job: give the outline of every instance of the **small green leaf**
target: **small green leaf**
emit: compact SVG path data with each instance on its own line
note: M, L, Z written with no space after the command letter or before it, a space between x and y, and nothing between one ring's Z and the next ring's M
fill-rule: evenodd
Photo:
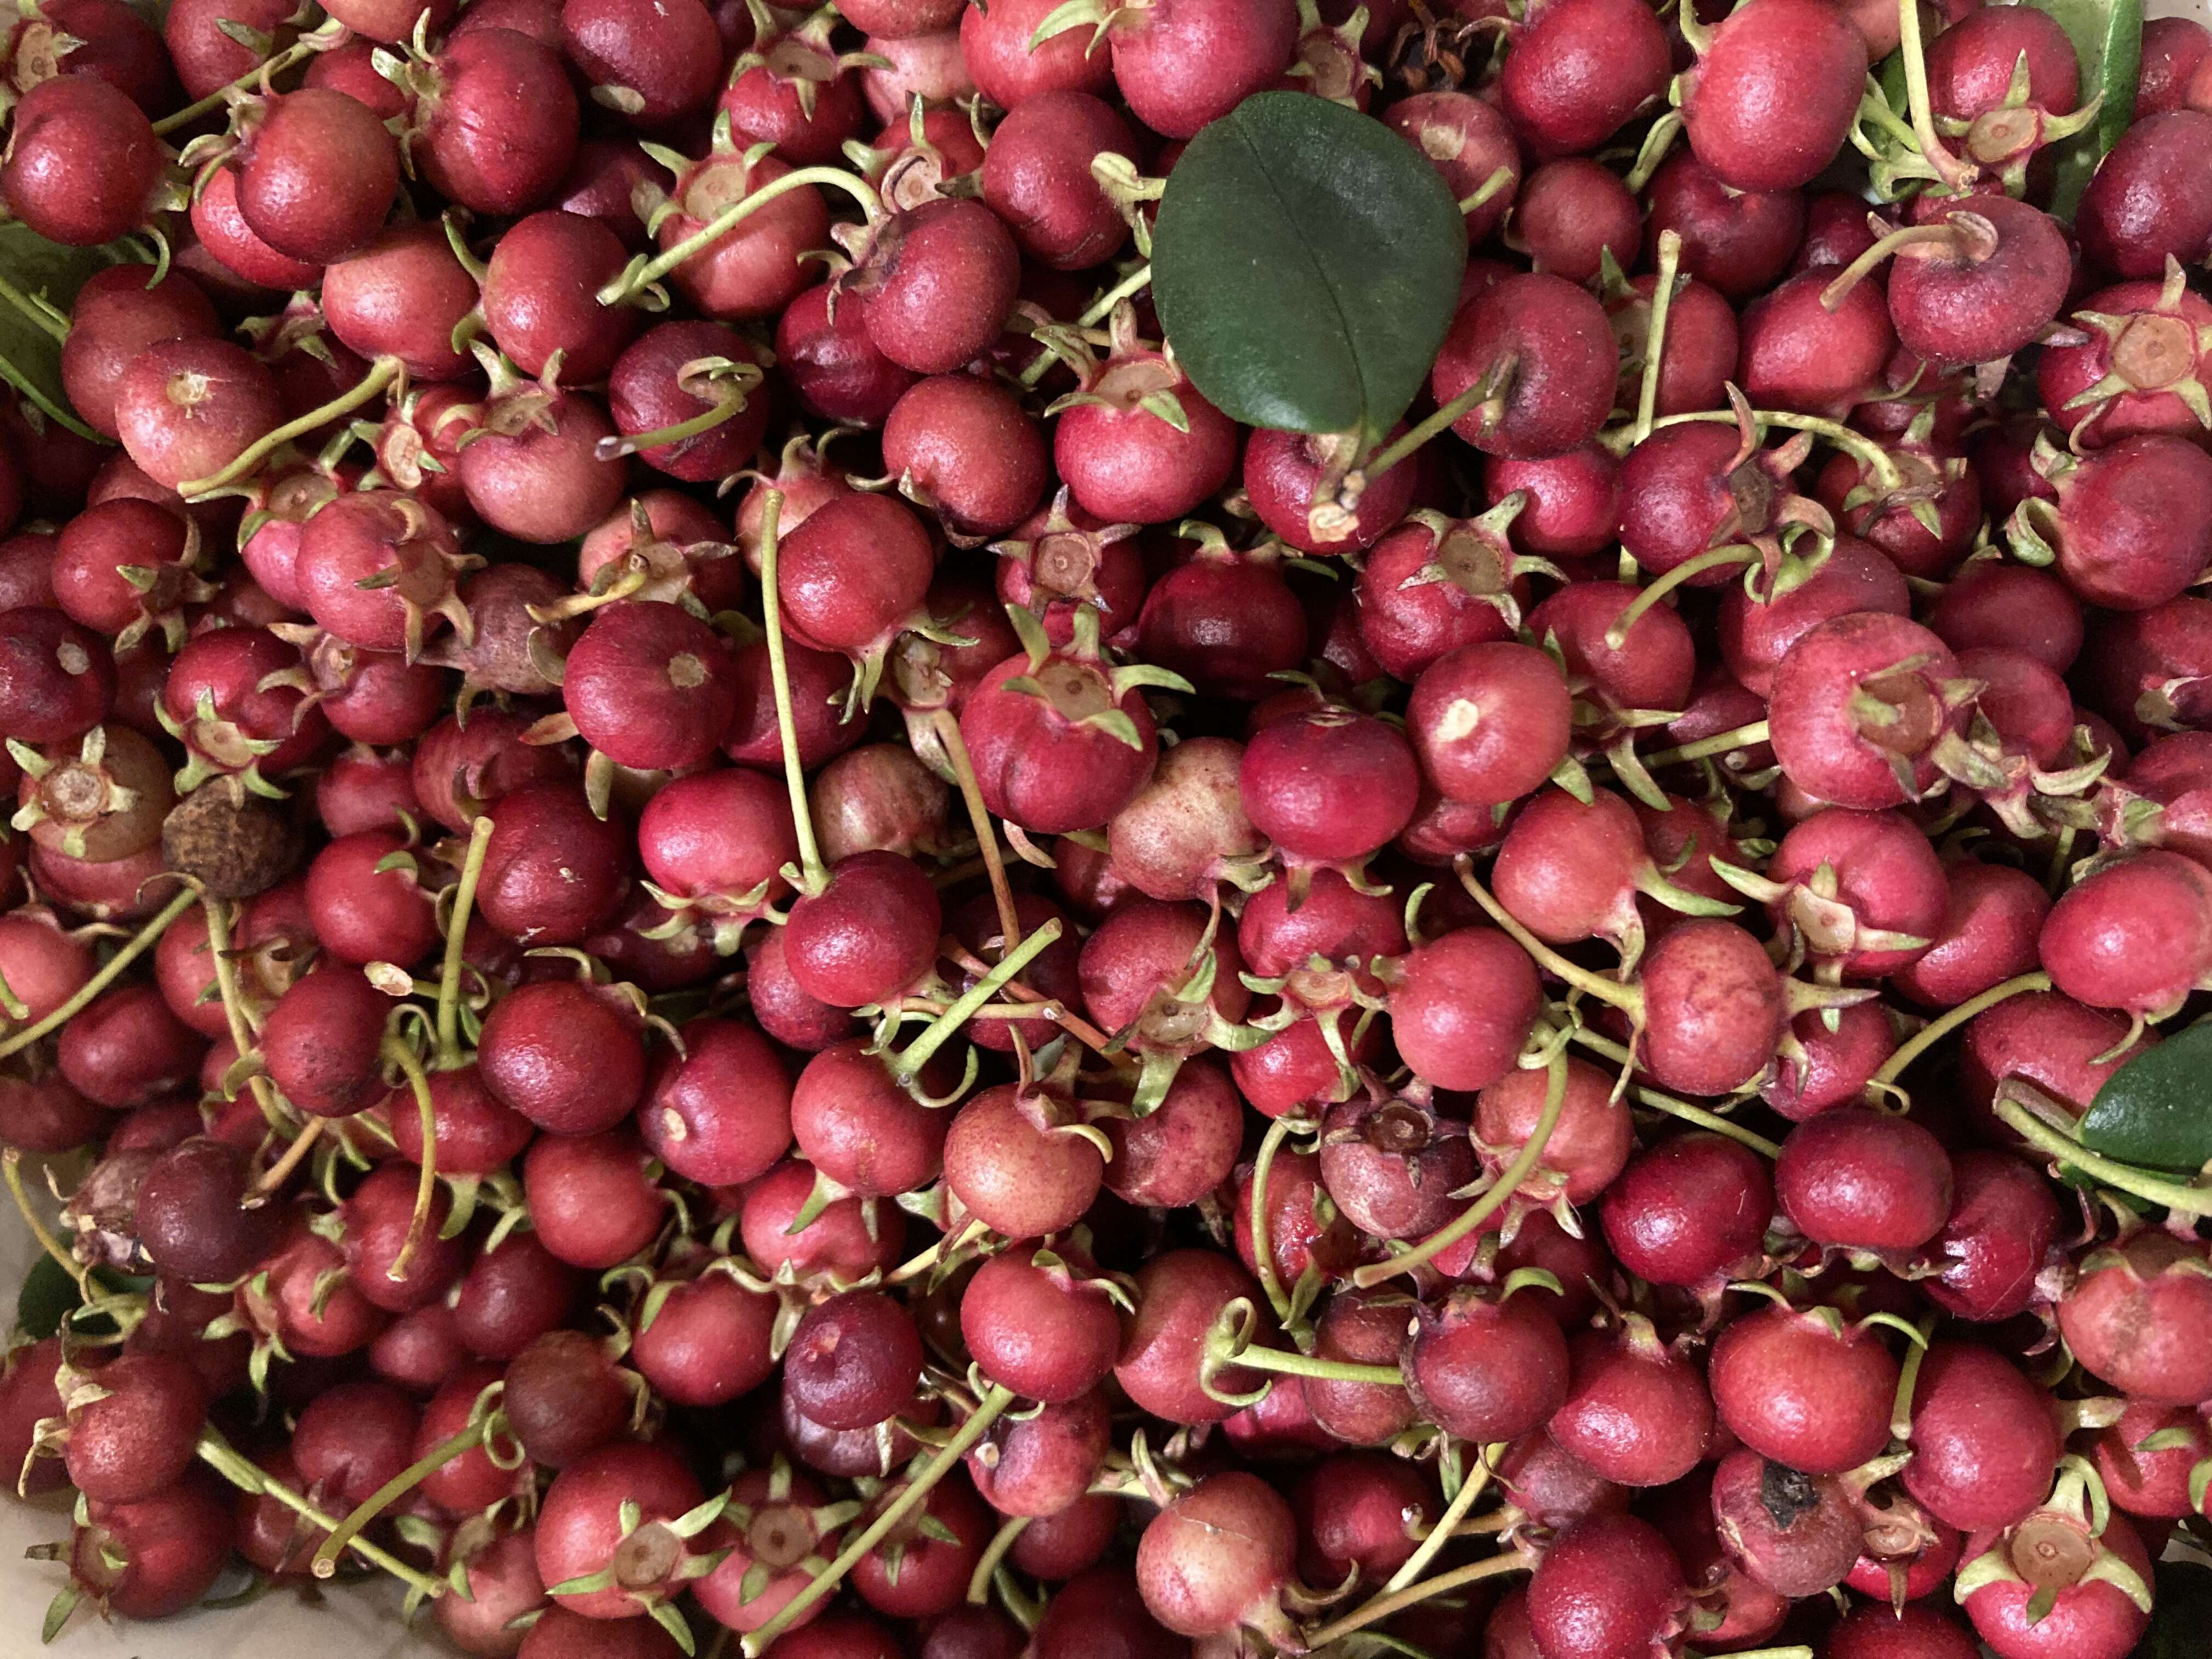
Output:
M2121 1066L2099 1091L2081 1126L2081 1140L2092 1150L2120 1161L2168 1170L2194 1171L2212 1158L2212 1020L2203 1020Z
M2052 191L2051 212L2069 223L2098 163L2132 122L2139 76L2143 9L2142 0L2026 0L2061 23L2074 45L2079 65L2080 97L2083 102L2101 92L2104 100L2095 125L2054 147L2057 169Z
M1466 258L1465 226L1442 177L1413 147L1375 119L1306 93L1269 92L1254 95L1194 137L1168 180L1153 234L1153 293L1164 327L1190 380L1215 404L1245 424L1314 433L1358 430L1370 441L1387 431L1420 390L1453 317Z
M47 415L83 436L106 445L112 441L82 425L66 400L59 372L60 343L27 308L40 299L64 313L74 302L78 289L90 275L125 255L121 249L77 249L51 243L18 223L0 224L0 273L14 293L0 292L0 375Z
M54 1334L66 1316L82 1304L77 1285L52 1256L42 1253L33 1260L18 1294L17 1322L27 1336L38 1340Z

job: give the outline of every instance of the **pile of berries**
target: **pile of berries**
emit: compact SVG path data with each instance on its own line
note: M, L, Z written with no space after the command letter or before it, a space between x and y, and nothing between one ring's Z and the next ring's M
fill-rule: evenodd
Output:
M1234 1659L1309 1653L1522 1659L2126 1659L2212 1543L2212 1186L2191 1166L2084 1146L2084 1114L2212 985L2212 32L2163 19L2116 90L2045 11L1972 0L843 0L811 14L723 0L175 0L158 32L122 0L27 0L1 41L0 246L82 285L0 300L58 363L0 402L0 775L18 805L0 864L0 1158L53 1310L0 1372L0 1464L25 1496L75 1488L48 1638L81 1608L154 1620L238 1583L392 1575L426 1640L520 1659ZM1253 97L1327 99L1371 114L1440 173L1467 222L1467 278L1410 427L1320 435L1239 424L1164 340L1146 260L1185 146Z

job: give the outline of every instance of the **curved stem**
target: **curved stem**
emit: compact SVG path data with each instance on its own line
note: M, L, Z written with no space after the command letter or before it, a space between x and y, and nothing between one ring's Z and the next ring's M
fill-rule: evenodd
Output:
M1016 1515L1007 1519L993 1536L969 1581L965 1599L969 1605L982 1606L988 1602L993 1576L1008 1552L1033 1517Z
M231 1484L249 1493L269 1496L313 1526L324 1529L332 1529L340 1523L295 1491L274 1480L230 1446L219 1432L211 1427L203 1430L196 1449L198 1456ZM363 1559L397 1577L426 1596L437 1596L449 1588L445 1580L420 1572L368 1540L356 1537L347 1546Z
M185 481L178 491L187 501L249 474L281 445L311 433L325 424L347 414L376 397L404 375L405 367L396 356L380 357L356 386L326 404L268 431L218 471L202 478Z
M1640 988L1608 980L1571 962L1536 938L1493 898L1474 876L1471 859L1463 853L1455 860L1455 868L1464 888L1495 921L1543 968L1566 983L1640 1020L1643 1003Z
M1893 1085L1909 1066L1940 1040L1989 1008L2022 993L2049 990L2052 983L2047 973L2032 972L2012 978L1941 1014L1900 1046L1873 1076L1866 1090L1869 1098L1881 1086Z
M1388 446L1371 455L1358 471L1370 483L1451 427L1473 409L1497 393L1488 377L1485 375Z
M1823 289L1820 297L1823 308L1832 313L1839 307L1850 291L1881 264L1893 256L1899 248L1916 244L1957 240L1957 233L1946 224L1905 227L1881 237L1850 264Z
M956 715L949 709L939 709L932 717L932 725L943 744L974 830L1001 927L1001 952L1020 937L1020 925L997 836Z
M1279 1323L1288 1325L1291 1316L1291 1303L1276 1271L1266 1210L1267 1187L1272 1164L1296 1121L1287 1114L1272 1121L1255 1154L1251 1198L1247 1221L1248 1233L1254 1256L1255 1274Z
M435 1189L437 1158L434 1109L427 1076L418 1059L404 1041L388 1037L382 1047L385 1057L404 1073L416 1097L420 1118L422 1156L415 1207L403 1245L386 1270L386 1278L396 1282L404 1279L408 1266L426 1231Z
M1771 735L1767 721L1761 720L1667 750L1658 751L1643 757L1645 767L1651 769L1692 762L1766 742Z
M1650 434L1656 410L1666 329L1680 264L1681 238L1679 231L1670 228L1662 232L1657 241L1657 272L1646 332L1638 410L1631 441L1640 444Z
M1922 154L1945 184L1958 191L1970 177L1936 131L1917 0L1899 0L1900 53L1904 67L1912 129Z
M1380 1387L1403 1388L1405 1376L1399 1368L1323 1359L1290 1351L1248 1346L1227 1356L1226 1365L1260 1370Z
M629 435L613 435L599 440L593 453L599 461L611 461L649 449L676 444L717 428L746 408L747 399L740 393L734 393L690 419L656 429Z
M55 315L52 307L27 294L3 276L0 276L0 296L27 320L58 343L66 343L70 331L70 322Z
M73 995L40 1020L0 1042L0 1059L11 1055L66 1023L106 989L188 908L198 901L198 892L189 887L162 908Z
M812 826L792 703L786 645L781 625L779 582L780 515L784 499L782 493L771 489L764 494L761 532L761 578L765 639L769 659L773 694L787 790L800 854L801 892L807 896L817 896L828 885L828 875Z
M152 131L162 137L224 106L231 93L260 85L264 76L271 78L321 49L323 44L302 38L222 88L152 124Z
M1533 1561L1516 1549L1444 1573L1437 1577L1376 1598L1307 1637L1309 1650L1318 1650L1337 1639L1445 1592L1505 1572L1530 1570Z
M235 965L230 959L229 918L222 902L203 896L203 907L207 926L207 945L220 997L234 1049L240 1057L251 1052L258 1027L244 1005L237 986ZM264 1073L254 1072L246 1081L265 1119L274 1125L283 1121L272 1082Z
M1492 171L1477 188L1468 196L1458 200L1456 206L1463 217L1478 210L1515 181L1514 168L1501 166Z
M1626 647L1627 636L1646 612L1672 592L1711 570L1732 566L1743 566L1758 562L1761 556L1759 550L1747 544L1729 544L1706 551L1669 570L1640 590L1607 630L1603 641L1609 649L1619 651Z
M14 1146L0 1150L0 1172L27 1226L43 1250L65 1272L77 1286L82 1301L88 1303L95 1299L95 1291L90 1283L87 1266L79 1262L64 1248L29 1200L20 1170L21 1152Z
M1487 1456L1479 1455L1473 1468L1463 1472L1460 1489L1414 1551L1382 1587L1382 1595L1393 1594L1417 1580L1444 1544L1455 1535L1466 1535L1462 1524L1473 1504L1487 1487L1492 1474Z
M1002 987L1061 934L1064 927L1058 918L1051 919L1008 951L995 966L927 1027L889 1066L893 1076L902 1083L915 1077L930 1059L980 1007L989 1002Z
M455 1458L481 1443L487 1437L490 1419L487 1416L439 1443L378 1489L343 1519L315 1552L310 1563L313 1577L326 1579L335 1575L339 1555L368 1524L401 1497Z
M1364 1289L1422 1265L1476 1231L1509 1200L1522 1182L1537 1167L1562 1115L1566 1094L1567 1058L1563 1048L1553 1054L1548 1063L1546 1094L1540 1118L1531 1136L1489 1189L1479 1196L1458 1218L1409 1250L1357 1269L1352 1277L1355 1286Z
M597 299L601 305L620 304L710 246L769 203L799 189L816 185L834 185L852 195L872 221L882 215L882 204L875 191L863 180L842 169L823 167L799 168L761 187L708 222L701 229L635 269L618 276L598 290Z
M1715 1113L1656 1090L1636 1085L1631 1091L1639 1103L1678 1119L1733 1139L1771 1160L1779 1157L1780 1146ZM1579 1025L1571 1033L1573 1041L1625 1066L1633 1063L1629 1049Z
M855 1564L876 1547L960 1461L1016 1397L1002 1385L994 1385L970 1416L884 1510L768 1622L743 1638L742 1651L746 1659L755 1659L809 1608L832 1591Z
M493 826L489 813L480 813L471 824L470 837L448 921L438 993L436 1021L437 1062L441 1070L455 1069L463 1062L458 1032L460 985L465 968L465 936Z
M2212 1216L2212 1189L2185 1186L2155 1177L2140 1170L2106 1158L2041 1122L2021 1104L2001 1095L1994 1105L1995 1115L2034 1147L2112 1187L2181 1214L2200 1217Z
M317 1116L309 1118L283 1153L256 1179L248 1193L249 1200L265 1197L279 1189L318 1142L328 1120Z
M1895 490L1903 482L1894 460L1879 443L1834 420L1792 411L1755 410L1751 417L1759 426L1809 432L1856 459L1884 491ZM1653 422L1654 431L1691 422L1738 424L1738 416L1732 410L1700 410L1666 416Z

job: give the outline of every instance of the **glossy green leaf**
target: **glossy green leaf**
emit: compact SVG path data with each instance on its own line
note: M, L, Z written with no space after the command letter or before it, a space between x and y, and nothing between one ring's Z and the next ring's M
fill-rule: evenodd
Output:
M2057 168L2052 193L2052 211L2069 222L2099 161L2132 122L2138 80L2143 12L2142 0L2025 0L2061 23L2075 46L2080 70L2080 96L2084 101L2100 92L2104 100L2095 125L2056 147Z
M37 1340L56 1334L66 1316L82 1304L76 1284L52 1256L42 1252L33 1260L19 1291L16 1321L25 1334Z
M85 279L112 261L118 250L77 249L51 243L18 223L0 224L0 375L52 419L101 444L112 441L82 425L68 404L60 380L60 342L35 319L35 302L40 299L65 314Z
M1194 137L1169 179L1153 235L1153 295L1164 330L1191 380L1216 405L1245 423L1307 432L1361 431L1371 439L1385 433L1420 391L1455 312L1467 254L1463 220L1439 173L1413 147L1375 119L1304 92L1257 94Z
M2203 1020L2123 1066L2102 1086L2081 1124L2081 1139L2092 1150L2120 1161L2168 1170L2194 1171L2212 1158L2212 1020Z

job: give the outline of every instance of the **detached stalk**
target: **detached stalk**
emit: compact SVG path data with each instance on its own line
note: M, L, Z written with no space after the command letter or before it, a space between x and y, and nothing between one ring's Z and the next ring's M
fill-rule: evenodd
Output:
M211 1427L203 1430L196 1449L198 1456L234 1486L246 1492L270 1497L316 1528L332 1530L341 1523L279 1481L274 1480L230 1446L217 1431ZM364 1560L394 1576L423 1595L434 1597L449 1589L446 1580L423 1574L366 1539L356 1537L347 1546Z
M224 107L231 93L258 86L265 76L271 79L321 49L324 44L305 36L215 92L153 123L152 131L160 137Z
M1474 408L1498 393L1490 376L1485 375L1390 444L1378 451L1357 470L1370 483L1449 428Z
M1903 481L1894 461L1880 445L1840 422L1822 417L1782 410L1753 410L1751 419L1760 428L1774 427L1811 433L1859 460L1884 491L1896 490ZM1660 418L1653 422L1653 431L1692 422L1736 424L1739 417L1732 410L1691 411Z
M208 942L216 981L234 1047L241 1058L252 1051L255 1035L238 989L235 967L228 957L231 943L228 916L222 902L202 897L207 927ZM274 1127L283 1117L271 1081L258 1071L249 1077L246 1083L264 1117Z
M1266 1208L1267 1187L1272 1164L1296 1120L1288 1113L1272 1121L1255 1154L1251 1200L1247 1223L1257 1277L1279 1324L1289 1325L1291 1316L1291 1303L1276 1272Z
M815 897L826 889L829 878L811 822L798 741L789 683L786 643L781 625L779 581L780 516L784 495L772 489L764 494L761 535L762 561L761 574L765 639L769 659L773 694L787 785L800 855L801 893Z
M463 1062L458 1031L460 984L465 968L465 936L493 826L488 812L481 813L471 822L469 842L448 920L438 994L436 1022L437 1062L441 1070L454 1069Z
M388 1036L383 1046L383 1056L404 1073L415 1096L419 1113L422 1148L416 1199L409 1230L400 1249L386 1271L386 1278L395 1282L403 1279L412 1255L426 1232L436 1185L437 1166L434 1110L427 1076L418 1059L403 1040Z
M895 1079L904 1084L917 1076L931 1058L972 1017L975 1010L990 1002L1001 988L1063 933L1063 923L1054 917L1008 951L988 974L939 1015L888 1066Z
M1608 648L1617 651L1625 647L1628 635L1643 617L1669 594L1712 569L1758 563L1761 556L1758 549L1747 544L1731 544L1711 549L1669 570L1640 590L1608 629L1603 639Z
M1548 1060L1546 1097L1534 1132L1489 1190L1479 1196L1459 1217L1408 1251L1357 1269L1352 1278L1356 1287L1365 1289L1422 1265L1476 1231L1510 1199L1522 1181L1536 1168L1561 1117L1565 1099L1567 1076L1566 1056L1563 1048Z
M825 167L799 168L762 187L723 211L693 234L601 287L596 296L600 305L623 304L647 285L657 281L714 243L760 209L781 197L813 185L831 185L845 191L854 198L872 221L882 216L882 204L875 191L865 181L842 169Z
M287 1146L286 1150L257 1178L249 1190L248 1200L264 1198L280 1188L317 1143L328 1120L317 1116L310 1116L305 1125Z
M2174 1213L2196 1217L2212 1216L2212 1189L2184 1185L2160 1179L2134 1167L2104 1158L2040 1121L2024 1105L2000 1095L1994 1105L1995 1115L2038 1150L2115 1188L2163 1206Z
M28 1200L21 1172L21 1152L10 1146L0 1152L0 1173L28 1230L46 1255L62 1267L77 1286L83 1302L89 1303L96 1298L89 1279L88 1270L64 1249Z
M1147 263L1109 289L1079 317L1074 326L1079 328L1091 327L1108 318L1121 301L1132 297L1152 282L1152 266Z
M283 445L304 435L368 403L404 376L404 366L398 357L380 357L358 383L331 402L270 430L219 471L205 477L185 481L179 486L179 494L188 501L252 473L268 456Z
M1643 757L1645 766L1652 769L1697 761L1767 741L1770 736L1768 722L1761 720L1669 750L1658 751Z
M481 1443L488 1435L490 1419L489 1414L434 1447L430 1451L387 1481L338 1522L311 1559L312 1576L325 1580L335 1575L338 1558L364 1528L394 1502L451 1461Z
M882 1513L767 1623L743 1638L741 1651L747 1659L755 1659L809 1608L829 1594L853 1568L902 1521L956 1465L1016 1397L1004 1385L994 1385L961 1427Z
M1504 1553L1449 1571L1437 1577L1376 1598L1307 1637L1309 1650L1319 1650L1334 1641L1446 1592L1505 1572L1531 1570L1534 1562L1519 1550ZM1809 1650L1802 1650L1810 1659Z
M0 300L4 300L27 320L58 343L65 343L70 331L69 322L57 317L51 307L22 290L3 276L0 276Z
M998 839L956 716L948 709L939 709L932 716L932 724L945 750L975 833L997 910L1003 951L1020 936L1020 925Z
M160 911L74 994L48 1015L0 1042L0 1059L13 1054L65 1024L106 988L187 909L198 901L198 893L188 887Z
M1447 1541L1455 1535L1463 1535L1466 1530L1462 1525L1468 1510L1488 1486L1492 1473L1486 1455L1478 1455L1472 1468L1464 1472L1460 1489L1410 1557L1386 1583L1381 1593L1388 1595L1415 1582Z
M2020 994L2050 990L2052 982L2047 974L2033 971L2002 982L1938 1016L1901 1045L1874 1075L1866 1089L1869 1097L1889 1085L1933 1045L1984 1011Z
M1905 71L1912 129L1923 156L1945 184L1957 191L1966 180L1960 163L1936 131L1917 0L1899 0L1900 52Z
M969 1578L965 1599L969 1605L983 1606L988 1602L994 1575L1007 1553L1034 1517L1017 1515L1007 1519L993 1536Z
M1640 443L1652 432L1660 381L1666 328L1680 264L1681 238L1679 232L1671 228L1662 232L1657 242L1657 271L1647 330L1638 410L1631 442Z
M599 440L594 449L595 459L603 461L615 460L647 450L676 444L716 428L745 408L747 400L743 395L732 394L698 415L667 427L629 435L613 435Z
M1632 1087L1631 1093L1641 1103L1680 1120L1733 1139L1771 1160L1779 1158L1780 1146L1717 1114L1656 1090L1638 1085ZM1632 1056L1626 1048L1580 1025L1571 1033L1571 1040L1624 1066L1632 1066Z
M1400 1368L1323 1359L1293 1352L1269 1348L1247 1346L1225 1358L1224 1367L1235 1367L1327 1380L1402 1389L1406 1381Z

